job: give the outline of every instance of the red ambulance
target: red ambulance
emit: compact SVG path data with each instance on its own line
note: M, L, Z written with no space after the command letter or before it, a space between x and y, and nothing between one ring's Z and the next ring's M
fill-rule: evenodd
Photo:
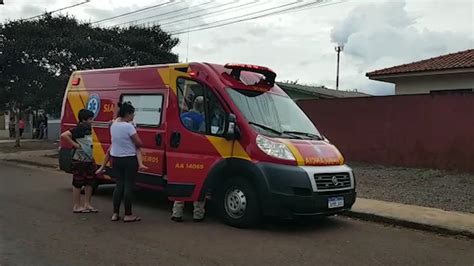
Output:
M129 100L136 109L135 120L139 136L143 140L144 162L150 169L139 173L136 182L137 186L164 191L171 200L193 201L211 198L224 222L237 227L246 227L254 225L264 216L294 217L299 216L330 215L349 210L356 199L355 178L351 169L345 165L343 157L336 147L323 136L300 108L275 83L276 73L265 67L240 64L219 65L204 63L189 63L77 71L73 73L67 85L62 108L61 132L77 125L79 109L86 108L94 112L93 132L94 160L101 164L110 145L109 123L116 117L118 103ZM71 147L61 142L60 167L66 171ZM113 183L110 171L100 178L100 183ZM189 119L188 112L194 112L195 119Z

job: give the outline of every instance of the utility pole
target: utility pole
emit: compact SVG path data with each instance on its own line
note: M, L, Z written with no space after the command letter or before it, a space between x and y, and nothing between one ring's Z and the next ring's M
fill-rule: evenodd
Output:
M344 48L344 46L343 45L339 45L335 47L335 51L337 52L337 67L336 84L336 90L340 89L339 88L339 73L340 57L340 52L342 52Z

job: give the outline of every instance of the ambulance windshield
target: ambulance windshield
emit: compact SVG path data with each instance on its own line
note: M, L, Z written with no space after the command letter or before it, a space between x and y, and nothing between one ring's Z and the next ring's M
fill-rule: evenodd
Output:
M298 136L298 138L302 138L321 139L321 135L311 121L292 99L288 97L275 94L268 92L263 93L259 92L233 89L228 89L228 93L241 112L242 112L250 124L252 125L263 134L277 135L282 137L287 136Z

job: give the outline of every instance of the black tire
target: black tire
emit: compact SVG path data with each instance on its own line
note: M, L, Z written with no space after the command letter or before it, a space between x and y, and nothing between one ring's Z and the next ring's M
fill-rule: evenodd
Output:
M260 223L262 216L257 194L255 187L247 180L243 178L229 178L219 189L218 193L217 206L218 213L224 223L239 228L246 228L253 227ZM245 208L240 208L237 206L245 206Z

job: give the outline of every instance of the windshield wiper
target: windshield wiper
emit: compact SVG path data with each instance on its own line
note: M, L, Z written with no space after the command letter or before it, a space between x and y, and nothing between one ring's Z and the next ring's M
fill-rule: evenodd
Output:
M277 130L272 128L265 125L264 125L250 121L249 120L249 124L259 127L263 129L271 132L278 135L282 135L283 133Z
M318 140L322 140L324 139L320 136L319 135L305 132L293 131L283 131L282 133L286 134L290 134L301 135L311 138L313 138Z

